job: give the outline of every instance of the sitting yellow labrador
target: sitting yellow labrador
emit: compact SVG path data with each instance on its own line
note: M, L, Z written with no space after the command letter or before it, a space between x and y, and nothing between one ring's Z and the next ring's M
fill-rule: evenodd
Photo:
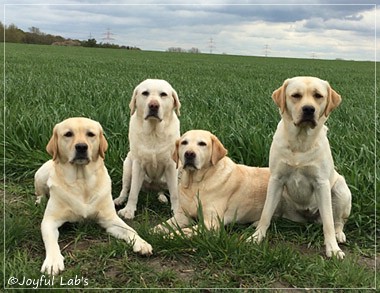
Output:
M58 229L64 222L74 222L82 219L93 218L112 235L133 244L133 250L142 254L152 254L152 246L140 238L138 234L121 219L117 215L113 202L111 192L111 181L104 163L104 158L108 145L101 126L98 122L85 118L68 118L54 127L53 134L47 146L48 153L52 155L53 159L46 162L35 174L35 187L38 203L43 195L50 195L41 225L41 230L46 252L46 257L40 272L55 275L64 270L64 264L58 243L59 233Z
M328 82L314 77L295 77L285 81L282 86L273 93L272 98L279 107L282 118L277 127L270 150L269 165L271 173L265 205L255 233L249 239L260 243L265 236L274 212L280 203L282 209L283 217L299 222L304 222L310 220L322 221L326 248L327 257L335 256L342 259L345 255L338 246L338 242L342 243L346 241L346 237L343 231L344 224L349 216L351 208L351 193L344 179L334 168L334 164L327 136L327 128L324 124L330 114L341 102L341 96L333 90ZM287 192L283 193L284 188Z
M191 218L197 218L199 203L202 208L205 227L209 229L218 229L222 220L225 225L233 222L242 223L251 223L259 220L265 199L269 177L269 168L259 168L236 164L226 155L227 151L217 137L207 131L201 130L192 130L185 133L176 143L176 147L173 157L176 163L181 165L181 177L179 185L179 208L172 218L162 224L155 227L156 232L168 232L168 225L174 228L183 228L182 231L189 237L195 229L186 228L191 222Z
M140 83L134 90L130 104L131 114L129 129L129 141L130 149L124 162L123 167L122 189L118 198L114 200L115 205L121 206L128 197L126 206L118 211L119 215L127 219L133 219L136 211L139 193L142 188L148 190L155 190L159 191L159 200L162 202L168 202L165 196L162 192L163 189L168 189L170 194L170 199L172 210L175 211L178 206L178 197L177 193L178 179L178 175L175 164L171 158L174 148L175 141L180 137L180 123L178 117L180 113L179 110L181 105L177 93L171 85L166 80L148 79Z

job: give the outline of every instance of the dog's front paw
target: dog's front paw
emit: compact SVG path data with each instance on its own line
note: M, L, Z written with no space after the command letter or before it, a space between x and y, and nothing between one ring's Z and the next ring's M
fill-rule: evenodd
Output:
M117 206L119 206L123 204L125 200L123 197L119 196L119 197L113 200L114 204Z
M122 217L123 218L131 220L134 218L135 210L128 208L130 207L126 207L118 211L118 215Z
M262 242L266 235L266 233L260 229L257 229L254 234L247 239L247 242L253 242L258 244Z
M159 192L158 195L158 200L162 203L166 204L168 203L168 199L167 198L163 192Z
M161 224L158 224L160 225L156 225L153 229L152 232L154 233L161 234L159 233L164 234L169 233L169 230Z
M35 203L35 205L39 205L41 202L43 196L37 196Z
M198 235L198 230L195 228L194 227L192 228L186 227L188 228L184 228L182 229L183 235L187 238L192 238L190 237L194 236Z
M140 238L137 238L134 243L133 246L133 251L140 254L145 255L152 255L152 250L153 250L151 245L144 240Z
M345 255L345 254L339 247L336 249L326 249L326 254L328 258L329 256L329 258L333 256L334 256L338 259L344 259Z
M346 241L346 236L344 232L342 231L337 233L336 234L336 238L338 243L345 243Z
M41 273L46 273L49 275L56 275L60 273L60 272L64 270L64 257L60 254L53 256L47 256L41 268Z

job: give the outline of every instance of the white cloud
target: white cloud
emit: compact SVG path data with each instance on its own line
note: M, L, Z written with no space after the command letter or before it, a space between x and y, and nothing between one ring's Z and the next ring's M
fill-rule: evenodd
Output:
M321 5L329 1L320 0L318 5L273 5L263 4L275 2L262 1L260 5L231 5L233 0L208 2L205 6L201 0L191 1L192 5L180 5L177 1L167 0L165 5L147 3L150 1L139 1L140 5L103 5L114 1L85 1L66 1L67 5L53 5L56 1L49 1L50 4L40 5L5 5L5 24L13 23L24 30L34 26L46 33L61 35L67 38L87 39L90 34L100 42L109 27L117 44L137 46L149 50L165 50L169 47L176 46L186 48L197 47L203 52L208 52L209 39L214 38L214 52L221 53L251 55L264 55L264 45L269 45L269 56L276 56L309 58L313 52L320 58L339 58L363 60L373 60L375 51L375 23L376 11L373 5ZM17 1L20 3L30 1Z

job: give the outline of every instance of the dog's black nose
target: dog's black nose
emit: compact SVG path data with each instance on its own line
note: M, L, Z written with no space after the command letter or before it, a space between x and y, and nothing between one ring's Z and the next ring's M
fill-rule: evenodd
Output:
M196 156L195 152L191 151L186 151L184 155L185 159L191 160L195 158Z
M312 106L303 106L302 109L304 115L313 115L315 112L315 108Z
M82 153L86 152L88 148L88 145L84 143L79 143L75 145L75 148L77 152Z
M159 108L159 104L156 102L151 102L149 105L149 109L152 111L157 111Z

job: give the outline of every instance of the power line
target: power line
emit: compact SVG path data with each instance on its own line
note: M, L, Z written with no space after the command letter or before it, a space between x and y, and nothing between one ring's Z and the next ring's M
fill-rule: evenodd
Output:
M265 57L268 57L268 55L270 48L268 44L265 44L264 47Z
M102 35L106 35L104 36L106 37L102 38L105 42L106 40L106 43L110 43L108 42L116 39L112 38L112 36L115 34L111 33L111 32L110 28L107 28L107 32Z
M210 54L212 54L213 50L215 47L215 45L213 44L215 44L212 37L209 39L209 46L208 46L210 50Z

